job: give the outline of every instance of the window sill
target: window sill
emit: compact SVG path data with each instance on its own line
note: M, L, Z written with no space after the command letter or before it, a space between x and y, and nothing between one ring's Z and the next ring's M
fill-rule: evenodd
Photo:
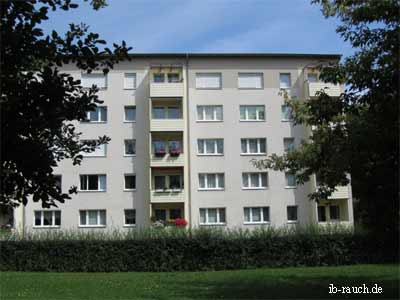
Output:
M282 122L287 122L285 123L289 122L293 122L293 120L287 119L281 119Z
M124 120L123 123L136 123L136 121L128 121Z
M298 187L294 186L285 186L285 189L295 189Z
M196 120L196 122L201 123L223 123L223 120Z
M107 191L105 190L78 190L78 192L83 193L95 193L97 192L104 193Z
M127 157L136 157L136 154L125 154L122 156Z
M289 224L296 224L299 222L296 220L290 220L286 222Z
M78 228L106 228L106 225L78 225Z
M262 222L245 222L242 224L247 225L268 225L272 224L268 221L264 221Z
M123 90L136 90L136 88L123 88Z
M180 193L184 190L182 189L165 189L161 190L161 189L159 190L153 190L153 192L158 193Z
M258 123L264 123L266 122L265 118L264 120L244 120L240 119L239 122L243 122Z
M239 155L244 156L265 156L268 154L266 153L242 153Z
M226 189L222 188L210 188L212 189L208 188L198 188L198 191L223 191Z
M225 155L223 154L199 154L198 152L197 156L217 156L221 157Z
M268 187L242 187L242 190L268 190Z
M126 228L135 228L136 226L136 224L124 224L123 227Z
M62 227L58 225L50 226L39 226L36 225L32 226L32 228L37 229L58 229Z
M136 192L136 189L123 189L124 192Z

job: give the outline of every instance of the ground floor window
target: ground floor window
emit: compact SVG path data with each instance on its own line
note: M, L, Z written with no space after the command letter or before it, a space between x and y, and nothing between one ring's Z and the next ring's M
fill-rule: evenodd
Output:
M52 210L41 210L39 211L35 211L34 214L34 226L37 227L59 227L61 224L61 211L57 210L58 211Z
M287 206L287 218L288 222L297 222L298 220L298 215L297 206Z
M245 207L244 210L244 224L249 223L247 224L254 223L266 223L270 221L269 216L269 207Z
M125 216L124 217L124 226L132 226L136 225L136 213L135 209L125 209L124 212Z
M226 223L226 221L225 208L200 208L200 224L203 225L222 225Z
M84 227L85 226L91 227L95 226L102 227L106 226L106 210L81 210L80 213L80 226Z

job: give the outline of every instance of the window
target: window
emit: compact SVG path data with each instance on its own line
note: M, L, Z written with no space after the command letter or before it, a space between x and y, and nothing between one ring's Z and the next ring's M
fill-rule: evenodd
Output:
M269 207L245 207L244 210L244 224L261 223L267 223L270 221L269 212Z
M168 82L171 83L176 83L180 82L180 75L177 73L169 73L167 74L168 80Z
M152 118L155 119L181 119L181 111L180 107L175 107L171 106L169 107L153 107L152 110Z
M94 85L98 87L96 88L102 89L106 89L107 87L107 76L102 73L93 73L87 74L87 73L81 75L81 84L83 88L90 88Z
M265 121L265 106L263 105L240 105L240 121Z
M298 221L297 206L287 206L287 218L288 222L296 222Z
M268 186L268 174L265 172L259 173L253 172L251 173L242 173L242 183L243 189L266 189Z
M82 152L81 154L85 157L105 157L106 155L106 144L102 144L102 145L97 146L93 152ZM87 141L92 141L94 142L96 140L89 140Z
M280 73L280 88L283 89L289 89L291 86L291 80L290 73Z
M218 224L222 225L226 223L225 208L200 208L200 225L218 225Z
M174 175L158 175L154 176L154 187L156 192L162 192L167 190L168 189L174 191L180 191L183 187L183 185L182 176L178 174Z
M241 139L241 154L244 155L263 155L267 153L266 146L266 138L245 138Z
M62 191L62 175L54 175L54 180L55 178L56 183L55 185L59 192L61 193Z
M124 226L135 226L136 224L136 210L134 209L125 209L124 212Z
M80 191L106 191L106 175L80 175Z
M169 141L168 144L169 154L173 156L179 156L179 154L183 153L183 151L182 146L180 141Z
M127 156L135 156L136 154L136 140L134 139L128 139L124 140L124 155Z
M174 219L181 218L181 209L177 208L175 209L170 209L169 211L170 219Z
M127 175L124 175L124 190L136 190L136 176L131 174Z
M282 121L291 121L292 119L292 110L290 106L288 105L282 105L281 110L282 117Z
M197 106L197 121L222 121L223 119L223 110L222 106L216 105L208 105L204 106Z
M295 147L294 142L294 138L284 138L283 142L284 146L284 152L286 152L286 153L291 151L294 150Z
M155 219L158 221L164 221L164 223L167 219L166 213L166 209L155 209Z
M134 106L125 106L124 109L124 122L135 122L136 120L136 107Z
M318 221L321 222L325 222L327 221L326 212L326 207L324 206L318 206L317 210L318 216Z
M124 76L124 89L136 89L136 73L125 73Z
M224 174L222 173L217 173L213 174L209 173L200 173L199 176L199 189L202 190L220 190L224 189Z
M340 210L338 205L331 205L329 206L330 218L332 220L340 220Z
M42 210L38 211L34 211L34 227L59 227L61 224L61 211L57 210Z
M153 74L153 82L156 83L164 83L165 79L165 74L163 73L157 73Z
M220 73L197 73L195 83L196 81L196 88L199 89L221 89L222 81L222 74Z
M319 82L318 81L318 74L314 73L310 73L307 75L308 81L308 82L313 83Z
M164 141L154 141L153 144L153 150L155 155L158 155L162 156L166 154L166 142Z
M80 222L79 226L84 227L105 227L106 225L106 210L81 210L80 213Z
M296 179L294 174L290 173L285 173L286 187L287 188L295 188L296 186Z
M98 106L92 111L88 111L86 114L86 120L83 120L83 122L98 123L103 122L107 122L107 107L103 106Z
M238 76L238 85L239 89L262 89L263 87L263 73L239 73Z
M198 154L201 155L223 155L223 139L198 139Z

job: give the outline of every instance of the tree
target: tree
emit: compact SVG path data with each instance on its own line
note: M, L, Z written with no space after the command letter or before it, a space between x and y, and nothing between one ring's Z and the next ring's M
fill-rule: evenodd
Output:
M102 70L105 74L116 63L122 59L129 59L127 54L130 49L126 47L125 42L120 45L114 44L112 50L104 46L106 42L100 39L98 34L90 32L85 24L78 25L70 24L69 29L63 36L53 30L50 35L45 35L40 27L41 23L48 19L48 11L77 9L78 5L69 0L30 0L20 1L4 0L0 2L1 22L1 96L0 100L1 110L1 194L0 205L5 206L16 206L27 203L29 196L36 202L41 201L43 207L53 206L70 198L70 194L76 192L76 187L71 187L68 193L62 193L57 185L57 180L53 174L53 169L62 159L72 159L74 164L79 164L82 159L81 153L94 151L95 147L108 142L110 138L103 136L94 142L79 142L80 133L76 131L72 121L83 121L86 117L86 112L92 110L101 102L96 95L98 89L94 86L89 89L82 88L79 80L74 80L70 75L60 72L59 68L66 64L74 64L83 71L89 73L93 70ZM92 0L90 5L96 10L106 6L105 0Z
M334 98L321 91L317 99L295 99L287 97L286 101L293 111L294 125L310 126L313 130L308 140L303 141L300 147L283 156L273 154L264 160L256 161L255 165L261 168L271 168L277 170L288 170L296 174L298 183L303 184L316 174L320 185L315 192L309 195L310 200L319 201L328 197L334 191L336 186L347 184L349 180L347 174L351 175L353 196L359 200L355 213L361 217L361 221L370 228L382 232L398 230L399 204L398 184L399 180L398 168L399 148L398 140L399 124L399 93L399 16L400 6L399 1L385 0L313 0L312 3L321 5L324 16L339 18L342 24L337 27L337 31L345 41L350 42L356 52L337 65L320 66L322 79L326 82L345 83L345 91L340 97Z

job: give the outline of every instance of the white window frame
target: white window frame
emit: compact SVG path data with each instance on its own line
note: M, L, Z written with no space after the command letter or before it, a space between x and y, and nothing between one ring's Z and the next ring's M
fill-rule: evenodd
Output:
M136 179L136 174L134 173L125 173L124 176L124 191L136 191L137 184ZM126 188L126 177L128 176L134 176L135 178L135 188L131 189L132 188Z
M124 155L122 156L127 157L135 157L136 155L136 139L124 139ZM126 142L129 141L133 141L133 142L135 145L135 153L133 154L127 154L126 151Z
M90 118L90 113L94 112L92 111L87 111L86 114L86 120L81 121L81 123L87 124L88 123L107 123L108 119L107 113L108 115L108 110L107 106L98 106L94 109L99 109L98 116L98 120L96 121L91 121ZM102 115L104 111L105 109L106 119L105 121L102 121Z
M295 148L295 138L293 137L284 137L283 139L284 153L287 153L294 150ZM285 146L289 143L284 143L287 141L291 141L292 147L292 149L285 148L287 147Z
M243 224L247 225L256 224L270 224L270 207L268 206L262 206L258 207L244 207L243 212L244 213L243 220L244 220ZM253 218L253 209L260 209L260 213L261 221L254 221ZM249 209L250 217L250 221L245 221L245 210L248 209ZM264 208L267 208L268 210L268 220L265 219L264 212Z
M243 90L260 90L264 89L264 76L263 72L239 72L238 75L238 89ZM247 86L241 87L241 82L240 80L241 76L256 77L260 76L260 87L255 87Z
M79 220L79 226L77 227L88 228L92 227L101 228L105 228L107 225L107 213L106 209L83 209L79 210L79 216L78 214ZM89 224L89 211L96 211L97 213L97 224L95 225ZM100 219L101 221L100 214L101 211L105 211L105 224L100 224ZM86 224L81 224L81 217L80 219L81 212L85 212L85 216Z
M288 189L296 189L297 187L296 180L296 176L293 174L289 172L285 172L285 188ZM296 185L288 185L288 176L290 175L294 176L295 184Z
M282 90L290 90L292 85L292 81L291 74L290 72L280 72L279 75L279 88ZM288 76L289 78L289 87L283 87L281 84L281 76L283 75L290 75Z
M36 228L60 228L61 226L61 217L62 215L61 210L34 210L33 219L33 227ZM51 225L44 225L44 212L51 212L52 214L52 220ZM36 212L40 212L41 222L40 226L35 224L36 216ZM56 212L60 212L60 225L55 225L55 214Z
M135 90L137 86L137 74L134 72L125 72L124 75L124 90ZM133 87L129 85L131 84L128 83L132 83L128 80L133 80Z
M136 219L137 215L136 213L136 209L130 208L132 209L124 209L124 223L123 227L136 227ZM127 224L126 221L126 211L133 211L135 216L135 223L133 224Z
M136 105L125 105L124 107L123 122L126 123L136 123L136 115L137 117ZM134 108L135 110L135 120L127 120L126 117L126 109L129 108Z
M83 84L85 79L84 78L85 76L90 77L98 77L96 78L103 77L104 79L104 86L100 87L98 86L96 87L100 90L106 90L108 85L108 75L101 72L93 72L91 73L81 73L81 85L84 89L88 89L92 87L92 85L90 86L86 86Z
M225 190L225 174L221 172L217 173L199 173L198 176L199 183L198 188L199 191L221 191ZM215 175L216 179L215 178L216 187L214 188L208 188L208 176L210 176L211 175ZM203 175L204 175L204 179L205 187L200 187L200 176ZM223 187L220 187L219 176L217 176L222 174L223 176Z
M95 151L89 153L81 151L83 152L81 153L83 157L106 157L107 155L107 144L102 144L102 145L97 146ZM99 149L100 149L103 148L103 154L97 155L95 154L98 148ZM96 141L94 140L81 140L84 141Z
M79 174L79 192L106 192L107 190L107 178L106 174ZM89 186L89 178L88 176L97 176L98 182L98 187L99 189L95 190L82 190L81 187L81 176L87 176L87 182L87 186ZM100 189L100 179L101 176L104 176L105 180L105 189Z
M265 138L241 138L240 147L241 155L246 156L262 155L266 155L268 151L267 139ZM250 152L250 140L253 140L251 139L256 139L257 141L257 152L254 153ZM246 140L246 148L247 152L242 152L242 140ZM265 152L261 152L261 140L265 140Z
M283 108L286 107L291 110L290 106L286 104L285 104L281 106L281 121L284 122L291 122L293 121L293 117L289 118L289 119L285 117L284 119L283 114Z
M181 174L176 173L173 173L169 174L154 174L152 178L153 182L154 192L158 193L173 192L182 192L183 188L183 175ZM180 180L180 188L170 188L170 182L171 184L170 177L172 176L179 176ZM156 175L158 177L164 177L165 187L164 189L156 189L155 184L155 179Z
M202 225L226 225L227 223L227 217L226 208L224 207L219 207L213 208L213 207L211 208L199 208L199 224ZM211 209L216 209L217 213L217 222L212 223L207 220L209 219L208 212ZM206 222L204 223L201 222L201 210L205 210L205 216ZM220 220L221 212L223 209L225 213L225 222L221 222Z
M199 122L223 122L223 117L224 119L223 112L223 105L197 105L196 110L196 121ZM210 120L206 119L206 107L212 107L213 109L213 115L214 119ZM217 108L220 107L221 109L221 119L217 119ZM202 119L198 119L199 114L198 112L201 107L202 111Z
M199 72L195 74L195 86L197 90L221 90L222 88L222 73L220 72ZM219 77L219 86L217 87L213 87L199 86L198 82L198 78L202 76L215 76Z
M222 138L205 138L203 139L198 139L197 142L197 155L202 156L223 156L224 154L224 139ZM208 153L207 150L207 141L213 141L214 145L214 152L212 153ZM222 141L222 153L218 153L218 141ZM200 150L200 141L202 141L204 146L204 152L202 153L198 150Z
M269 180L267 172L243 172L242 175L242 189L245 190L263 190L268 189L269 184L268 183ZM252 187L251 184L251 175L253 174L257 174L258 176L258 186L256 187ZM262 186L262 175L264 175L265 173L266 179L266 186ZM249 186L244 186L243 176L247 176L247 178Z
M240 122L265 122L266 120L266 112L265 105L240 105L239 108L239 118ZM257 117L255 120L249 119L249 115L248 110L249 107L263 108L264 112L264 117L262 120L259 116L259 111L257 108ZM246 118L244 119L241 118L241 108L244 107L245 109L245 114Z
M299 216L298 213L298 206L296 205L288 205L286 210L287 216L287 223L298 223ZM289 220L289 215L288 211L289 207L295 207L296 209L296 215L297 219L295 220Z

